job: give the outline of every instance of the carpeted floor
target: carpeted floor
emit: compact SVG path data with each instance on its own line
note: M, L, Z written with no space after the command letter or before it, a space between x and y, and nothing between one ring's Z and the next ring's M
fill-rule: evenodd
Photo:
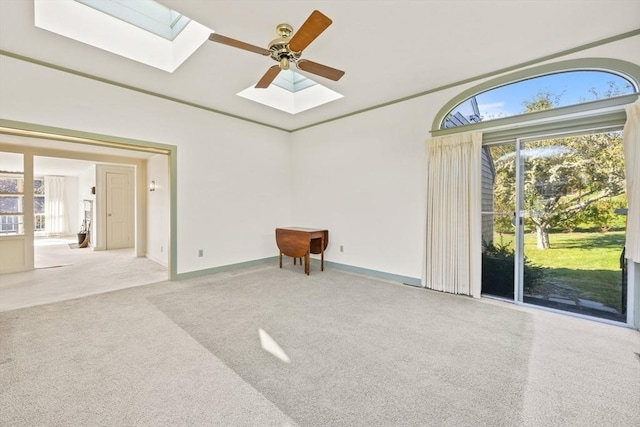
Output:
M498 425L506 412L520 413L532 336L526 321L527 313L477 303L468 298L453 298L415 288L403 288L334 271L328 271L300 280L300 272L272 269L261 274L258 281L254 275L241 276L216 285L214 290L208 283L192 288L187 292L175 292L151 298L152 303L284 412L302 425L420 425L424 420L455 425ZM271 336L292 362L286 363L260 348L259 333L261 329Z
M0 313L0 425L15 426L48 425L194 425L409 426L442 425L459 426L638 425L640 396L640 333L628 329L515 306L499 302L442 294L329 269L306 276L296 267L261 266L176 282L165 282L53 304Z
M0 275L0 311L14 310L20 308L66 300L130 287L159 282L167 279L168 273L166 268L147 258L136 257L134 248L103 251L95 251L89 248L80 248L74 249L69 246L77 243L77 239L36 239L35 250L35 270L10 274Z

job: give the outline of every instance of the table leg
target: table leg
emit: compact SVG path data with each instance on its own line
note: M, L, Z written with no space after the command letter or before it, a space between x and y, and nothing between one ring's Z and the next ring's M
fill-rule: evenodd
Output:
M279 267L282 268L282 251L280 251L279 258Z
M308 250L307 253L305 255L305 271L306 275L310 275L310 253Z

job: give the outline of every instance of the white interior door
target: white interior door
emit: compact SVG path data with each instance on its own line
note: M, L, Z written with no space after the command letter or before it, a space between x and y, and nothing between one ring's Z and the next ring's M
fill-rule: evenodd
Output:
M106 208L107 212L106 225L106 250L134 247L134 211L133 206L134 202L133 191L133 176L129 173L122 173L106 172Z

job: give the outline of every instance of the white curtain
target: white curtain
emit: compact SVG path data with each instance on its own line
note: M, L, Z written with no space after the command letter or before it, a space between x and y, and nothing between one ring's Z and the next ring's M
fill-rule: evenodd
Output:
M427 225L425 279L425 287L432 289L452 293L469 295L479 298L481 290L481 161L482 133L466 133L433 138L427 141Z
M67 217L64 199L64 190L65 184L64 177L58 176L45 176L45 228L47 235L61 235L66 234L68 230L67 223Z
M634 103L626 106L626 112L627 118L623 134L623 147L624 155L628 206L625 256L636 263L640 263L640 99Z

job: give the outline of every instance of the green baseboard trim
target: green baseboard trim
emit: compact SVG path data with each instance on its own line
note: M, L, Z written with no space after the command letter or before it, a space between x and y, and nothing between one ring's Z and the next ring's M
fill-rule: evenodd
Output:
M278 256L265 258L249 261L217 267L202 270L198 270L184 273L180 273L176 274L175 280L180 280L203 276L227 271L245 267L249 267L258 265L265 264L273 263L274 265L278 265Z
M375 270L358 267L329 261L325 261L326 266L353 273L369 276L375 278L402 283L408 285L419 287L422 287L421 279L412 277L383 272ZM319 266L319 260L317 260L318 264Z
M400 283L417 287L422 287L421 279L412 277L383 272L329 261L325 261L325 265L332 268L376 278ZM275 256L255 260L206 269L177 274L172 280L180 280L192 278L223 272L240 268L267 264L278 265L279 257ZM314 267L314 270L320 268L320 260L315 258L310 260Z

